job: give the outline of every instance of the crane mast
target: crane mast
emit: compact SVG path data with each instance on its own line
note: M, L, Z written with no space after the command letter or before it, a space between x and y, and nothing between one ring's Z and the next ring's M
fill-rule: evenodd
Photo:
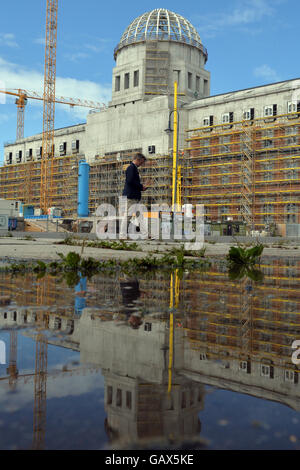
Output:
M7 368L7 372L9 375L9 386L11 390L15 390L17 382L18 375L17 362L17 331L13 329L10 333L10 350L9 367Z
M58 0L47 0L46 29L45 61L44 82L43 109L43 133L42 148L41 171L41 207L45 213L51 204L52 190L53 168L54 146L54 128L55 106L56 63L57 26Z
M27 103L27 99L26 94L23 90L19 90L19 95L16 100L17 110L17 130L16 139L17 141L24 138L24 117L25 107Z

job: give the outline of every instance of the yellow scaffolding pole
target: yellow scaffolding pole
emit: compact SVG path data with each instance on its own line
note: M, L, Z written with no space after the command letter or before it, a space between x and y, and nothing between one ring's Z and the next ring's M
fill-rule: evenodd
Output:
M170 394L172 389L172 372L173 368L174 348L174 308L178 308L180 289L180 280L178 274L178 268L175 272L171 274L170 285L170 314L169 337L169 354L168 377L168 394ZM175 277L175 283L174 280L174 275Z
M177 176L177 155L178 151L177 147L178 139L178 111L177 107L178 97L177 98L178 86L177 81L175 81L174 84L174 121L173 144L173 162L172 185L172 204L173 210L175 207L176 202L177 204L177 183L178 185Z

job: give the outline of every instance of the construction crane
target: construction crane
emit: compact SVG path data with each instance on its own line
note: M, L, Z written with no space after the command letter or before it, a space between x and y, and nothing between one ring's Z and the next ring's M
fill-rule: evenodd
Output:
M16 94L12 91L0 90L0 93L5 93L9 95L17 96L16 103L18 108L17 131L17 140L24 138L24 113L28 98L42 100L43 102L43 124L42 145L41 168L40 195L40 206L44 213L47 213L47 209L51 205L53 188L53 170L54 148L54 129L55 103L68 104L72 106L83 106L98 109L104 109L106 106L100 103L95 103L85 100L76 100L61 98L57 98L55 93L56 79L56 58L57 36L58 0L47 0L46 15L45 65L44 70L44 89L42 97L35 93L30 93L25 90L18 89Z
M44 84L43 107L43 133L42 146L40 200L40 206L44 213L47 211L47 207L51 204L53 173L54 143L54 127L55 105L56 68L56 55L57 33L58 0L47 0L46 27L45 56Z
M0 93L16 97L17 113L17 125L16 140L23 139L24 137L24 124L25 108L29 99L32 99L42 101L44 100L43 96L38 93L34 91L29 91L21 89L16 89L6 90L0 89ZM106 104L98 102L94 102L90 100L84 100L58 96L55 99L55 103L68 105L72 107L79 106L93 109L97 109L102 110L106 108Z
M47 397L46 393L47 385L46 381L50 378L53 380L66 377L87 374L87 372L94 373L101 372L101 368L96 366L83 367L78 367L73 369L65 367L60 370L53 370L48 372L47 367L47 350L46 337L42 337L36 339L35 371L24 374L19 374L16 381L20 382L25 385L30 384L34 381L34 395L33 438L31 448L35 450L43 450L45 446L46 424L46 403ZM10 376L0 377L0 384L6 383L10 383Z
M42 333L38 333L36 341L36 360L35 365L34 388L34 412L33 435L33 450L40 450L44 448L46 424L46 402L47 368L47 354L48 344L47 337Z
M17 360L17 334L18 334L16 330L11 330L10 335L10 349L9 364L7 370L7 374L9 374L9 386L11 391L15 391L18 377Z
M40 279L37 288L37 306L41 307L41 310L37 312L37 319L36 328L37 332L36 341L35 371L34 380L34 411L33 434L33 444L32 446L34 450L40 450L44 448L45 439L46 419L47 386L48 341L45 332L49 327L49 315L45 313L42 307L45 303L45 300L49 298L49 292L50 288L49 281L49 277L44 278Z

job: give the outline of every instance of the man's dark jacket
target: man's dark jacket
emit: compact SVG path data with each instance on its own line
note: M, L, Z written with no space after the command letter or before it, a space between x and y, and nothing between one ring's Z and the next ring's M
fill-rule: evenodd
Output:
M126 172L126 179L124 188L123 192L123 196L127 196L128 199L133 199L140 200L141 198L141 192L143 188L143 185L141 184L138 169L132 161L131 164L127 167Z

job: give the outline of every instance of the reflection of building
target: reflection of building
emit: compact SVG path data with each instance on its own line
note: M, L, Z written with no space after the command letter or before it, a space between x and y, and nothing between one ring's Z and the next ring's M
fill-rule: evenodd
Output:
M263 259L262 268L266 276L262 284L257 284L247 278L236 282L229 279L225 268L216 264L206 273L187 275L176 284L179 289L178 307L174 314L173 348L170 341L172 331L169 311L170 303L170 280L160 274L152 279L139 278L139 291L151 294L138 296L134 304L142 314L142 323L138 329L132 329L128 323L120 321L117 314L124 308L120 279L99 277L88 282L87 288L96 294L92 304L87 298L88 308L84 309L80 318L73 315L73 330L55 339L55 332L63 333L62 323L55 323L55 318L60 318L60 313L52 311L47 324L52 333L51 342L60 346L79 350L82 364L91 364L102 369L102 373L105 378L105 408L107 415L105 426L108 435L114 443L118 441L130 443L138 441L172 439L176 441L188 440L199 437L200 427L198 416L204 406L205 384L278 402L300 410L300 388L298 367L292 364L292 342L300 337L300 328L298 320L300 309L300 262L290 259L270 259ZM19 326L31 325L31 317L34 307L13 308L9 306L0 310L0 323L2 328L10 328L14 321L14 315ZM173 362L170 368L170 350Z
M114 438L127 442L139 441L145 439L172 439L180 441L197 437L200 431L200 424L198 418L198 412L203 408L204 388L175 372L172 380L172 390L168 395L168 354L169 336L168 323L155 319L151 320L151 330L144 325L136 330L113 321L103 321L94 309L85 309L80 324L80 340L81 362L100 365L105 379L105 406L107 414L107 425ZM175 348L182 345L182 330L177 331L175 337Z
M167 390L167 383L157 384L140 382L141 379L115 376L110 372L103 371L106 386L105 407L107 414L107 421L119 440L127 443L147 440L164 441L169 440L180 442L197 438L202 430L198 414L204 407L204 389L193 381L177 377L174 389L169 397Z
M300 391L298 383L299 373L298 367L292 364L292 342L300 336L300 329L298 318L300 310L299 275L299 261L282 260L266 261L262 267L266 274L264 284L256 285L249 280L241 282L238 289L236 283L228 280L227 273L214 270L207 274L206 279L198 281L188 281L188 292L194 291L193 303L185 321L186 333L185 362L189 364L190 371L188 375L191 379L201 373L206 382L234 390L282 402L296 409L300 409Z

